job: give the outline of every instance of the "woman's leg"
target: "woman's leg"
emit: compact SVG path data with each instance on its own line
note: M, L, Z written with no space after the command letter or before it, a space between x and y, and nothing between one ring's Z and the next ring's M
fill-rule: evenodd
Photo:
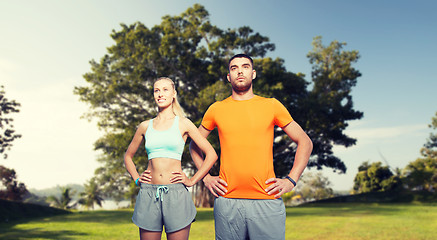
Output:
M141 228L139 228L140 238L140 240L161 240L162 231L148 231Z
M191 224L186 227L182 229L175 232L169 233L167 233L167 239L170 240L188 240L189 236L189 235Z

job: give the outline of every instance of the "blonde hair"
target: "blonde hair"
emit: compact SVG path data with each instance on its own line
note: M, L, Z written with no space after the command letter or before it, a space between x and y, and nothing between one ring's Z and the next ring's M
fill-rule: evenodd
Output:
M173 113L177 116L181 117L185 117L186 116L181 106L178 101L177 96L177 92L175 88L175 84L174 84L173 80L167 77L160 77L154 81L154 84L159 81L162 80L166 80L170 82L172 86L174 91L175 91L176 95L173 99L172 103L172 107Z

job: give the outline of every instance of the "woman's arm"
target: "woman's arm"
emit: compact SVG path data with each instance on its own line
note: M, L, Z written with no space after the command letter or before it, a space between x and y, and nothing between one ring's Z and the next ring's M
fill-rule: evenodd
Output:
M224 195L227 191L226 186L227 188L227 183L222 179L219 178L219 176L211 176L208 172L205 177L203 179L204 184L215 197L219 197L219 195ZM192 158L193 161L199 170L202 165L204 160L203 159L203 155L199 148L193 140L190 144L190 154ZM205 138L211 133L211 131L205 128L201 125L200 125L198 129L199 133Z
M212 167L217 160L218 157L212 145L208 142L206 138L201 135L199 131L196 127L190 120L185 118L183 119L183 123L187 130L188 135L201 151L205 154L205 158L202 164L195 161L196 166L198 170L191 179L185 180L184 184L187 186L192 186L204 177Z
M144 135L147 129L149 121L144 121L146 122L143 122L139 125L135 134L124 156L124 160L125 166L127 170L133 179L134 180L135 180L140 177L139 176L138 171L137 173L136 167L132 159L142 141Z

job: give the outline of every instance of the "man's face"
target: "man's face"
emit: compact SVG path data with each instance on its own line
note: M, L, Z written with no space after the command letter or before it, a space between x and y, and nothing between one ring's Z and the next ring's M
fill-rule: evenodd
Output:
M256 78L256 73L253 69L253 67L250 60L246 58L235 58L230 62L229 67L229 73L227 76L228 80L231 84L234 91L238 92L242 92L246 91L250 89L252 84L252 80Z

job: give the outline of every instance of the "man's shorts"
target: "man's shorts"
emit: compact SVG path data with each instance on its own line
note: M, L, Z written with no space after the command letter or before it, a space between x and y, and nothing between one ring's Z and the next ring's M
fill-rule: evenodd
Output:
M141 188L137 196L134 213L133 214L132 220L138 227L148 231L162 231L164 225L166 233L174 232L183 229L194 221L197 212L190 194L184 184L155 185L142 183Z
M285 240L285 220L286 218L285 207L282 199L263 200L251 199L233 199L221 197L215 198L214 208L215 228L216 240L239 240L243 239L260 240Z

